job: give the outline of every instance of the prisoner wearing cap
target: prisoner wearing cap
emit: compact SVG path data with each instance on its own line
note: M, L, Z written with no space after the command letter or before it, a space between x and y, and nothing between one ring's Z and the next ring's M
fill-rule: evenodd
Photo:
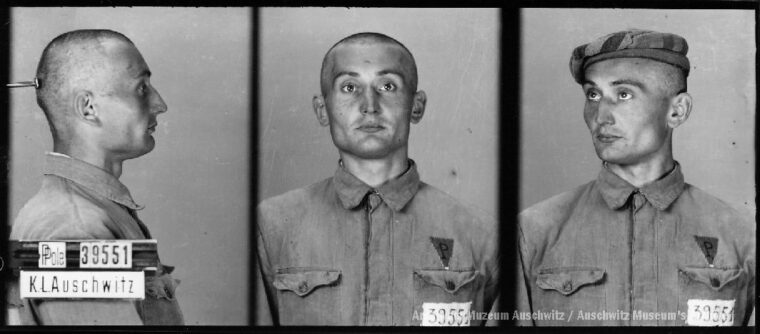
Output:
M686 55L688 51L688 44L684 38L676 34L634 29L614 33L601 37L590 43L579 46L574 49L570 61L570 70L576 82L583 84L585 69L592 64L604 60L616 58L643 58L655 60L675 66L683 71L685 77L689 75L690 64Z
M735 209L725 202L686 182L681 166L673 155L673 129L685 122L692 108L692 97L683 90L690 65L686 55L688 48L684 38L673 34L639 30L628 30L607 35L575 49L570 60L570 69L574 79L584 87L583 118L589 130L597 156L603 161L596 179L530 206L518 215L516 294L517 314L556 314L560 316L517 318L518 325L559 326L739 326L751 324L755 301L755 218Z

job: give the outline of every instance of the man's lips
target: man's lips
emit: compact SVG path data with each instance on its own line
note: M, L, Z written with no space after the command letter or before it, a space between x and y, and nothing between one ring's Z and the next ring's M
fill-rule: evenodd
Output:
M381 131L385 129L385 127L381 125L377 124L366 124L364 125L360 125L360 126L356 128L361 131L366 132L372 133Z
M623 137L605 133L598 133L594 137L599 141L603 143L611 143Z
M157 123L153 123L149 125L148 130L148 131L152 133L155 132L156 128L158 124Z

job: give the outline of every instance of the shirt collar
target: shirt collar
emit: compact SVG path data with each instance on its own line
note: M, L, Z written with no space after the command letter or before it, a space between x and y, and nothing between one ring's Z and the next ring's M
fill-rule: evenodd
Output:
M49 152L46 155L46 164L43 173L46 175L55 175L64 178L90 190L97 194L133 210L141 210L144 206L136 204L133 200L127 188L119 180L109 173L102 169L81 160L76 159L64 154Z
M665 210L680 194L684 188L684 178L677 161L674 168L662 178L647 184L640 188L637 188L621 178L604 166L598 176L597 181L602 196L607 204L611 209L616 210L624 206L632 193L637 190L655 207L660 210Z
M409 159L409 167L404 173L397 177L386 182L374 189L360 180L349 172L340 164L334 176L335 187L342 206L346 209L352 209L360 205L367 193L373 191L377 192L382 199L389 207L395 211L401 210L414 196L419 188L420 180L414 161Z

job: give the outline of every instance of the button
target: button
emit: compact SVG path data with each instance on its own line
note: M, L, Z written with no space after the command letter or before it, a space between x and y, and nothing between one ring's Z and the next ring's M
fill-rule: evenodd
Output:
M367 201L367 205L370 212L372 212L381 204L382 200L381 196L377 193L375 192L371 192L368 196Z
M572 291L573 287L572 282L568 281L564 283L562 289L564 290L562 291L568 292Z
M454 290L455 288L455 286L453 282L451 281L446 281L446 286L447 290Z
M303 282L299 285L298 290L301 293L306 293L308 290L308 284L305 282Z
M713 278L710 279L711 285L716 288L720 286L720 283L718 279L713 277Z

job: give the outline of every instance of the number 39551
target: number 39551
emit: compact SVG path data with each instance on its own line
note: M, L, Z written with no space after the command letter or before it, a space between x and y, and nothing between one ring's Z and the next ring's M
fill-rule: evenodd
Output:
M80 243L80 268L131 268L132 264L132 246L130 242L120 241L89 241Z

